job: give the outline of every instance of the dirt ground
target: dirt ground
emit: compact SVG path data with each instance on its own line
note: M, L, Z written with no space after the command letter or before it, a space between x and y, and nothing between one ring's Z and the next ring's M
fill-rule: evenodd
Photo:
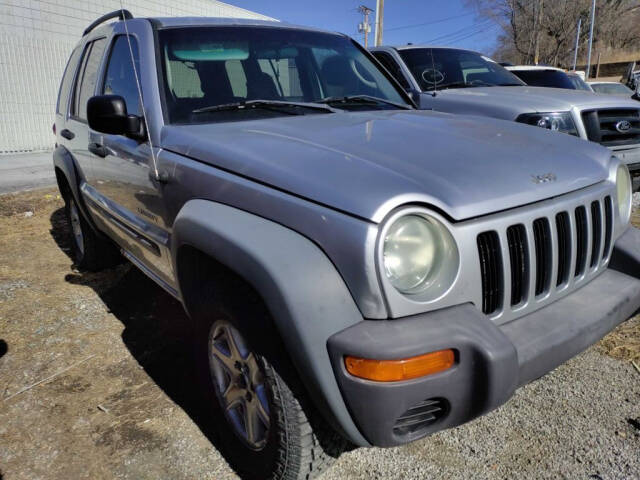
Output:
M0 480L31 479L236 479L216 448L220 441L194 397L187 344L181 331L185 316L178 303L128 263L95 275L73 271L62 202L54 189L0 196ZM636 371L630 360L640 364L640 316L623 325L596 346L546 377L520 390L511 402L489 415L464 426L397 449L362 449L343 455L326 478L514 478L640 478L640 370ZM637 209L633 220L640 226L640 213Z

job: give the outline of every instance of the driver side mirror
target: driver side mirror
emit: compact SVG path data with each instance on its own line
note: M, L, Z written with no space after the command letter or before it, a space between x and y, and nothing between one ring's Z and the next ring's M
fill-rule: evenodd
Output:
M101 133L120 135L124 135L136 138L143 138L142 125L141 118L135 115L128 114L125 101L123 97L118 95L101 95L92 97L88 100L87 107L87 116L89 127Z

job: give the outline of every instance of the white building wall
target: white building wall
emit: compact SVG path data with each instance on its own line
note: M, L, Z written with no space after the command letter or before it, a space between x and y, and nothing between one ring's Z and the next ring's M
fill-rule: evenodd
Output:
M59 84L70 53L81 37L82 32L89 24L102 15L120 8L120 0L0 0L0 154L33 151L43 151L52 149L54 141L52 127ZM135 17L188 16L231 17L263 19L270 20L268 17L214 0L122 0L124 5Z

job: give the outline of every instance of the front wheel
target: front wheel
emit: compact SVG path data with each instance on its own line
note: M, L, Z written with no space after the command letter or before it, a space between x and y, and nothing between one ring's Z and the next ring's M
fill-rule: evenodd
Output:
M99 237L95 231L91 228L81 212L73 195L67 194L65 200L65 208L68 225L71 234L73 259L76 266L79 270L97 271L116 264L121 261L121 257L113 244Z
M229 463L243 479L301 480L315 478L331 464L345 448L346 442L327 426L307 400L298 382L286 382L273 364L261 352L273 350L273 343L265 348L252 348L250 342L278 342L269 334L239 325L261 325L261 313L244 296L242 307L235 309L224 306L207 309L210 321L200 328L199 350L207 355L199 363L205 370L203 377L217 435L221 439L218 446ZM288 383L295 383L294 392Z

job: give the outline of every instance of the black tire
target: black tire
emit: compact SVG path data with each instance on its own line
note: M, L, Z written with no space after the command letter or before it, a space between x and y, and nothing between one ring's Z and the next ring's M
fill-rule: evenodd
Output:
M252 480L305 480L315 478L330 466L348 446L347 442L327 425L307 399L306 393L300 384L279 338L273 334L271 319L262 303L250 289L240 288L236 291L228 286L216 293L210 285L199 298L208 298L197 307L195 335L198 371L204 392L205 411L210 410L218 448L241 478ZM264 446L259 449L251 448L225 413L215 376L210 367L210 336L222 322L233 327L256 360L263 378L268 400L269 424Z
M71 247L73 260L76 267L82 271L98 271L115 265L121 262L122 258L114 244L107 240L102 238L92 229L83 215L73 195L69 194L64 196L65 204L65 212L69 229Z

